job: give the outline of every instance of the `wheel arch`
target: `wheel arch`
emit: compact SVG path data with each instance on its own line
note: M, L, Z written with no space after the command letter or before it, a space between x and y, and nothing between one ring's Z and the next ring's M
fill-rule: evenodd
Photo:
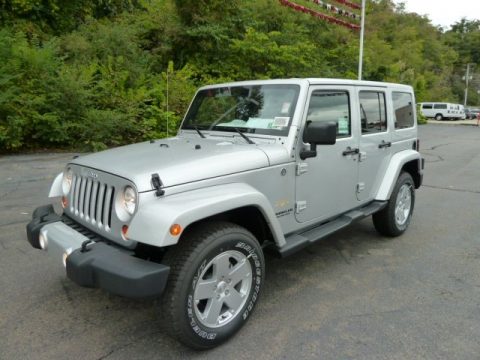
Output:
M415 189L421 186L423 175L423 164L421 156L416 150L404 150L392 156L391 160L375 198L377 200L385 201L389 199L399 175L403 171L408 172L412 177L415 184Z
M129 238L143 244L163 247L177 244L181 237L170 234L169 229L174 224L179 224L183 229L182 234L193 225L207 221L226 220L244 227L254 234L260 241L272 239L279 246L285 245L285 239L282 229L269 200L260 192L247 184L241 183L233 183L204 188L168 196L160 199L154 198L152 194L143 194L145 200L130 224L128 232Z
M220 221L225 221L233 223L246 229L252 233L261 245L268 241L275 242L275 237L264 215L259 208L253 205L248 205L223 212L200 219L189 224L185 229L182 235L187 234L191 229L204 223Z
M401 172L404 171L410 174L411 175L413 180L414 180L415 188L417 189L421 186L422 180L422 175L420 169L419 170L418 160L412 160L405 163L402 167Z

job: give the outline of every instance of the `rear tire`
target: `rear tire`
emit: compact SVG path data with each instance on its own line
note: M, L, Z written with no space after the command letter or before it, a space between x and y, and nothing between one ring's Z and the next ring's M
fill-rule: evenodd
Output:
M251 233L238 225L226 222L200 223L183 235L178 244L167 253L164 260L171 268L166 290L163 297L161 306L162 324L170 335L189 347L200 350L215 347L233 336L244 324L251 314L259 297L264 278L265 267L262 247Z
M380 234L391 237L395 237L404 233L408 227L410 223L414 208L415 198L415 191L414 182L410 174L406 172L402 172L399 177L386 207L372 216L373 222L376 229Z
M435 114L435 120L440 121L444 120L443 119L443 116L441 114L437 114L436 116Z

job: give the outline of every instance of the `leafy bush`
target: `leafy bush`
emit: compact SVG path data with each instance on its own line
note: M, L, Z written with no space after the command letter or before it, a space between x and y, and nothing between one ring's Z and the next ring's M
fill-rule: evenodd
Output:
M70 148L97 150L112 146L174 134L196 88L203 84L260 78L317 77L355 78L358 58L358 34L326 23L283 7L275 0L213 1L201 0L0 0L0 151L17 151L41 148ZM461 77L452 68L458 64L464 72L463 62L476 62L478 47L464 45L461 39L466 35L469 44L476 44L480 36L477 23L464 21L446 33L431 25L427 18L405 12L404 7L388 0L368 2L364 68L364 79L405 83L414 86L418 101L431 100L456 102L461 90ZM311 1L297 0L304 5L315 6ZM419 124L425 121L419 112Z
M140 47L142 32L134 26L126 27L124 23L96 22L60 38L55 37L46 42L35 39L29 41L26 34L5 29L0 31L0 148L8 151L41 147L56 148L73 148L98 150L127 143L165 136L176 132L180 118L195 90L195 86L190 78L194 74L189 66L176 70L172 62L164 72L157 73L152 69L159 65L154 56ZM167 113L167 72L170 90L169 109Z
M423 114L420 109L420 105L418 105L417 108L417 121L419 125L423 125L428 123L428 121L426 117Z
M67 138L65 121L58 114L54 100L61 96L58 85L61 80L55 75L61 61L55 56L56 46L56 41L52 40L41 47L33 41L33 44L29 44L24 34L0 30L0 144L2 148L13 149L24 147L37 146L45 142L50 145L61 143Z

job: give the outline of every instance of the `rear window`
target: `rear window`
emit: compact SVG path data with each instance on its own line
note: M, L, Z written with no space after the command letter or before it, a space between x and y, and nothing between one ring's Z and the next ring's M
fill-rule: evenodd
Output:
M394 111L394 118L395 128L398 129L409 128L414 126L414 118L413 101L412 94L408 93L400 92L393 92L392 95Z
M431 104L423 104L422 107L424 109L432 109L433 107L433 105Z
M447 104L435 104L434 107L434 109L447 109Z

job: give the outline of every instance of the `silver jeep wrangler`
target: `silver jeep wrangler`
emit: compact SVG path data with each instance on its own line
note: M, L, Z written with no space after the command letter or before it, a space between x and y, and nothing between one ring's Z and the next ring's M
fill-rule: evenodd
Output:
M174 337L190 347L204 349L219 345L241 328L254 309L265 279L264 251L268 249L282 256L287 256L371 214L375 228L384 236L399 236L409 227L414 207L415 191L422 183L424 163L419 151L413 89L405 85L333 79L291 79L231 83L204 87L199 90L193 100L176 137L130 145L76 158L69 162L53 183L49 196L62 198L63 215L55 214L52 204L36 209L27 228L28 239L32 246L47 251L57 263L64 266L68 277L81 286L101 288L118 295L137 298L162 296L161 307L162 323Z

